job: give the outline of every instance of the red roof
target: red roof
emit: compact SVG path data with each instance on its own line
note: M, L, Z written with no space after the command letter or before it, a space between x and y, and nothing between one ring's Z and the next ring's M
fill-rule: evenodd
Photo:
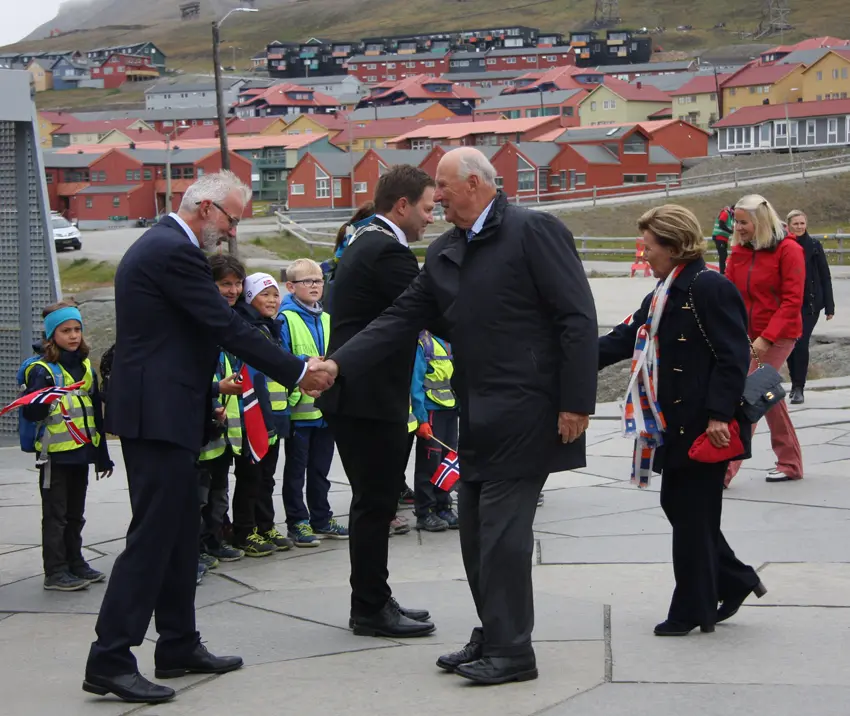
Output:
M141 120L135 119L123 119L91 121L83 121L69 118L60 129L55 130L54 134L105 134L114 129L118 129L125 132L130 131L129 126Z
M415 138L438 139L458 139L474 134L512 134L526 132L551 123L553 126L561 121L557 116L503 120L440 122L426 125L390 140L394 143Z
M673 97L679 96L712 93L716 93L718 87L722 87L723 82L731 76L730 74L718 74L716 78L713 73L706 75L697 75L683 85L679 89L668 92Z
M39 114L46 120L53 124L59 125L63 125L75 119L70 115L59 112L47 111L39 111Z
M575 79L575 75L602 75L592 68L584 68L572 66L564 67L555 67L543 72L529 72L517 78L514 83L524 79L535 79L533 83L519 87L514 87L502 94L507 94L511 92L520 93L534 90L540 86L552 83L560 90L581 89L590 91L598 85L580 82Z
M664 107L648 115L648 119L653 120L658 120L660 121L664 119L672 116L672 106L667 106L669 107Z
M770 105L763 105L744 107L725 117L712 126L716 128L721 127L753 126L771 120L785 120L787 110L789 118L797 119L850 114L850 99L827 100Z
M671 98L669 93L661 91L655 86L639 82L631 83L620 80L610 76L605 76L603 84L623 99L629 101L664 102L670 102Z
M178 135L180 140L189 139L204 139L217 137L218 128L216 123L209 125L205 125L201 124L193 126L182 132Z
M256 104L265 103L271 106L297 106L320 107L336 107L340 103L335 98L294 84L285 83L271 86L260 94L236 106L250 106ZM312 95L312 99L294 99L297 94Z
M850 44L848 40L830 36L823 36L825 37L809 38L793 45L793 50L805 50L829 47L840 47Z
M116 131L127 137L131 141L135 142L144 141L165 141L165 135L157 131L142 128L134 129L125 129L115 128L109 131ZM63 128L57 131L64 131Z
M403 94L409 99L441 99L445 98L460 99L469 99L473 100L480 99L480 95L472 88L453 83L449 80L433 78L425 75L417 75L409 77L397 82L386 88L379 86L373 89L372 98L377 99L386 98L394 94ZM449 86L449 92L435 92L427 89L426 85Z
M270 126L282 118L275 116L267 116L265 117L239 118L231 119L226 125L228 135L244 135L259 134Z
M310 119L315 122L332 131L341 131L345 129L347 125L345 117L347 115L338 113L339 114L315 114L309 115Z
M456 116L447 118L431 120L414 118L410 119L381 119L368 122L356 122L351 124L351 130L355 140L374 138L393 138L406 133L425 126L459 123L469 123L469 117ZM350 143L348 125L341 132L332 139L331 143L338 145Z
M722 89L761 85L773 85L803 65L800 64L789 64L761 65L751 64L732 74L722 84Z

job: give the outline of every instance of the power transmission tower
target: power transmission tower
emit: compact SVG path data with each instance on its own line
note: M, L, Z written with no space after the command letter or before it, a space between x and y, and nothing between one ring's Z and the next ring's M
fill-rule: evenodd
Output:
M789 21L790 13L790 8L787 0L764 0L762 10L762 17L757 38L763 37L769 35L781 34L793 28Z
M594 26L601 27L615 25L619 22L620 18L619 13L619 0L596 0L594 12Z

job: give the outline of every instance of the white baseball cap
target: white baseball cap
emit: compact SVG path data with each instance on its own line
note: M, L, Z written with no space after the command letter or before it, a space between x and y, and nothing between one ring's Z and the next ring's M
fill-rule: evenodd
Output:
M270 274L259 272L247 276L243 283L243 287L245 299L250 304L255 297L268 287L274 287L280 289L277 282Z

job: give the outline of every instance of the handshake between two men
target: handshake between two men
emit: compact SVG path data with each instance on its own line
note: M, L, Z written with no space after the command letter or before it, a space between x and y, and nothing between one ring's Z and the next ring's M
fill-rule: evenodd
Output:
M319 358L311 357L307 363L307 369L302 379L299 384L300 389L311 397L316 398L331 387L338 376L339 370L337 364L332 360L323 360Z

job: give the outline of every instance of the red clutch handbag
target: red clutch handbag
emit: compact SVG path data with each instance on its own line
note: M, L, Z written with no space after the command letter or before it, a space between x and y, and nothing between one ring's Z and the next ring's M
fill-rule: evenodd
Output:
M688 455L692 460L702 463L717 463L734 459L744 453L744 447L740 437L740 426L736 419L728 424L731 438L728 446L724 448L717 448L712 445L706 433L704 433L697 438L689 449Z

